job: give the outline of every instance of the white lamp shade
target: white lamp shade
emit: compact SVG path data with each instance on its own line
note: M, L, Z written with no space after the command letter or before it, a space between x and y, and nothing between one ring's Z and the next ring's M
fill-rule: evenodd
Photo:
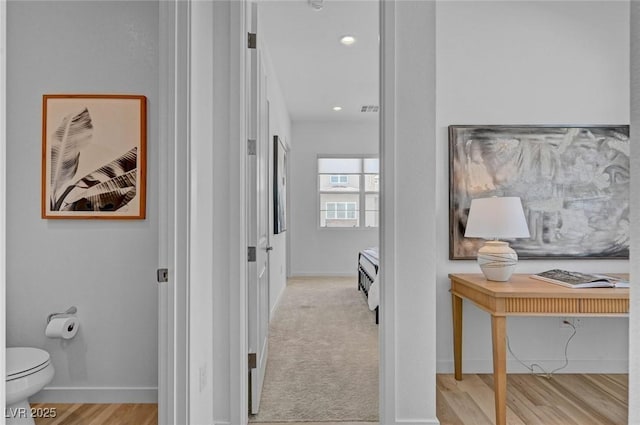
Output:
M489 198L472 199L464 237L474 237L486 239L507 239L524 237L525 238L530 236L521 201L519 197L493 197Z

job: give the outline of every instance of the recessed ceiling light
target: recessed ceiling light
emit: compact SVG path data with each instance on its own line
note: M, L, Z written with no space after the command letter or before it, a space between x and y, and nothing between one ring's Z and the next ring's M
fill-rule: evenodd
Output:
M340 106L334 106L332 109L335 111L341 111L343 108Z
M356 40L354 36L348 35L346 35L340 38L340 42L344 45L349 46L355 43Z

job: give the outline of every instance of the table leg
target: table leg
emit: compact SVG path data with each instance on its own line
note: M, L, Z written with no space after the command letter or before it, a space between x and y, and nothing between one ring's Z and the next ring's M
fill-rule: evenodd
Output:
M462 304L462 298L452 293L452 303L453 325L454 358L454 375L456 380L462 380Z
M507 384L506 365L506 316L497 316L491 315L492 327L493 357L495 403L496 417L495 425L506 425L506 388Z

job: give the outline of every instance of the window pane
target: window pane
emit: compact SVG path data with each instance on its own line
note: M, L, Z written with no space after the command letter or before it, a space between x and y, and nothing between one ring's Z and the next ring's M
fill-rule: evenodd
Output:
M320 216L320 227L357 227L360 225L359 220L359 194L331 193L322 193L320 196L320 203L321 207Z
M365 177L365 191L368 192L379 192L379 178L378 174L366 174Z
M379 227L379 194L369 194L365 196L365 227Z
M365 158L364 161L364 173L374 174L378 174L379 172L379 159L377 158Z
M336 203L334 202L328 202L326 205L326 218L331 219L335 219L336 217Z
M359 158L318 158L318 173L323 174L358 174L362 172L362 160Z
M325 227L343 227L378 226L378 193L380 189L379 180L379 158L347 157L337 157L327 158L317 158L318 174L318 187L321 202L320 209L320 226ZM361 217L361 207L359 203L362 196L365 203L365 210ZM364 223L360 223L360 218L364 218Z
M377 211L365 211L365 226L368 227L379 227L379 212Z
M359 192L360 188L360 175L328 175L319 175L319 190L322 192Z
M348 182L348 176L346 175L330 175L330 184L333 185L346 185Z

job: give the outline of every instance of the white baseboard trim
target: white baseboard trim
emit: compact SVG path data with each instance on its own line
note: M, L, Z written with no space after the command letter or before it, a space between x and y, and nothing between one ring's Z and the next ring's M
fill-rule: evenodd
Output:
M274 303L273 307L270 312L269 319L270 320L272 319L274 314L278 307L283 297L284 292L286 288L286 284L285 283L285 287L283 287L278 296L275 303Z
M573 360L569 359L569 365L556 373L609 373L613 374L624 373L628 373L629 365L627 360L604 360L600 359L590 360ZM463 360L463 373L493 373L493 364L491 359L485 360ZM527 364L535 363L539 364L549 371L561 366L564 364L564 360L522 360ZM507 360L507 369L508 373L528 373L531 372L514 359ZM453 360L444 360L442 361L437 361L437 373L449 374L454 372Z
M30 398L30 402L51 403L157 403L158 397L158 391L157 387L45 387L42 391Z
M305 278L314 277L352 277L357 278L357 274L353 272L342 273L324 272L295 272L287 279Z
M395 424L400 425L405 425L409 424L414 425L440 425L440 421L436 418L432 418L434 419L416 419L410 420L396 419Z

